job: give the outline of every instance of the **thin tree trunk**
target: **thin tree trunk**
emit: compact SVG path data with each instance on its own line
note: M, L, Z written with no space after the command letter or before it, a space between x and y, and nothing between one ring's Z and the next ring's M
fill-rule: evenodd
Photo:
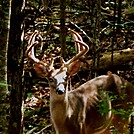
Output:
M66 12L65 14L66 4L66 0L60 0L60 26L61 24L60 29L61 29L60 36L60 40L62 52L62 56L65 57L66 55L66 33L65 24L65 20Z
M9 89L10 89L11 92L10 97L10 119L9 134L22 134L23 115L22 110L23 112L22 97L23 90L22 83L22 75L23 69L22 52L23 49L21 41L22 30L21 28L23 20L23 14L22 14L24 3L25 5L24 0L12 0L11 7L11 11L10 30L9 37L8 56L8 72L9 74L8 79L8 83L11 85Z
M8 0L4 0L0 2L0 134L8 134L9 118L9 94L7 84L7 47L8 37L9 29L10 7L10 1Z
M122 0L118 0L118 22L116 23L121 24L121 14L122 4Z

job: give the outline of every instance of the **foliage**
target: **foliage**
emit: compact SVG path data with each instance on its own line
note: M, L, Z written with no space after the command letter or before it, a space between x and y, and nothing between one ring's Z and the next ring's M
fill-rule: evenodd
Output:
M0 87L7 87L9 85L5 82L0 82Z
M98 106L99 110L98 110L102 116L109 112L110 110L111 112L111 107L109 103L111 103L109 101L110 99L108 93L100 88L99 91L99 93L100 97Z
M50 132L52 128L50 127L52 127L50 122L49 107L49 88L48 90L45 86L45 88L41 86L33 86L33 87L29 93L28 91L27 98L25 101L24 110L24 123L25 129L24 131L28 133L28 132L30 133L35 132L39 132L42 128L44 133L50 133Z

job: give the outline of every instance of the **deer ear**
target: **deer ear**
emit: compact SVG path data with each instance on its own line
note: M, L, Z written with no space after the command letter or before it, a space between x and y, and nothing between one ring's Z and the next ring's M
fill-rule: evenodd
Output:
M111 70L110 72L109 70L107 73L108 76L111 76L112 74Z
M78 60L70 64L68 68L67 73L69 76L72 76L78 73L81 66L81 62Z
M42 64L44 63L39 62L41 63L34 63L34 69L36 73L40 78L44 78L50 75L51 71L47 71L49 70Z

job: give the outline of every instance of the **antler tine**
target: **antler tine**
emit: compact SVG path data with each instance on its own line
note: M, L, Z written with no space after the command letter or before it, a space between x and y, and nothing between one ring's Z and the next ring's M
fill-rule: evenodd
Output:
M39 59L35 57L34 51L34 47L39 44L40 45L43 39L41 35L40 35L38 30L34 30L36 31L31 35L29 40L28 42L28 46L26 52L26 56L31 59L34 64L34 69L38 75L39 77L44 78L50 75L51 71L54 69L53 66L53 62L54 62L52 57L50 57L50 59L45 57L43 60L45 61L40 61ZM38 36L40 39L40 41L35 41L36 36Z
M85 49L84 49L77 54L75 54L77 55L73 57L68 63L69 64L70 64L78 59L84 55L89 51L89 48L87 44L81 41L77 40L75 41L78 43L79 43L85 47Z
M40 43L37 41L35 41L35 38L38 34L42 41L42 37L39 35L39 31L35 30L35 32L31 35L29 41L28 42L27 51L26 49L26 54L28 57L29 58L35 63L38 63L40 60L39 59L35 57L34 52L34 46L35 46Z
M79 40L83 42L83 40L81 36L76 32L73 30L69 28L68 30L72 32L74 37L74 40ZM79 44L81 43L76 43L76 48L77 46L76 50L79 52L83 49L85 48Z
M81 41L83 41L82 37L75 31L69 28L68 30L72 32L73 34L77 35L78 39Z
M75 38L75 42L76 42L78 46L78 43L82 45L81 46L84 48L80 50L78 54L75 55L77 56L75 56L70 60L68 61L66 65L68 65L77 60L82 56L86 54L89 50L89 48L87 44L83 42L83 40L81 36L77 33L74 31L70 29L69 29L73 34Z

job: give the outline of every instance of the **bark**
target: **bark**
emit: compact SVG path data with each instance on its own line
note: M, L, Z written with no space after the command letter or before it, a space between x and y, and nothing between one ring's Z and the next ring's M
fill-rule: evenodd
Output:
M8 88L6 82L7 84L7 47L9 28L9 18L10 12L9 14L10 5L10 1L8 0L4 0L0 2L0 134L8 134L9 117L9 95Z
M134 49L124 49L126 50L115 51L113 54L113 68L116 69L123 69L123 65L125 68L125 66L129 66L134 60ZM112 65L111 60L111 53L105 53L100 59L100 63L98 69L101 70L105 69L110 70L111 70L111 63Z
M12 0L11 7L11 11L10 30L9 37L8 56L8 83L11 85L9 89L10 89L11 92L10 97L10 119L9 134L19 134L23 133L22 130L23 119L23 115L22 110L23 112L22 97L23 90L22 83L22 78L23 66L23 62L22 57L24 56L20 54L22 54L23 47L21 44L21 40L22 30L21 28L23 19L23 15L22 13L24 4L25 4L23 0Z
M66 0L62 1L64 0L60 0L60 26L61 24L60 29L61 29L60 36L60 40L62 52L62 56L65 57L66 55L66 33L65 24L65 20L66 12L65 14L66 4Z
M121 24L121 14L122 4L122 0L118 0L118 21L117 19L118 22L116 23Z
M103 71L105 72L111 70L127 70L129 66L131 68L132 63L133 65L134 57L134 49L125 49L123 50L114 51L113 56L113 63L112 65L111 56L111 52L109 52L101 54L101 56L99 64L97 67L93 67L92 64L92 60L86 60L86 62L85 62L87 66L88 67L84 68L85 64L84 63L82 67L87 70L91 70L89 69L93 68L97 71L99 72L103 72Z

